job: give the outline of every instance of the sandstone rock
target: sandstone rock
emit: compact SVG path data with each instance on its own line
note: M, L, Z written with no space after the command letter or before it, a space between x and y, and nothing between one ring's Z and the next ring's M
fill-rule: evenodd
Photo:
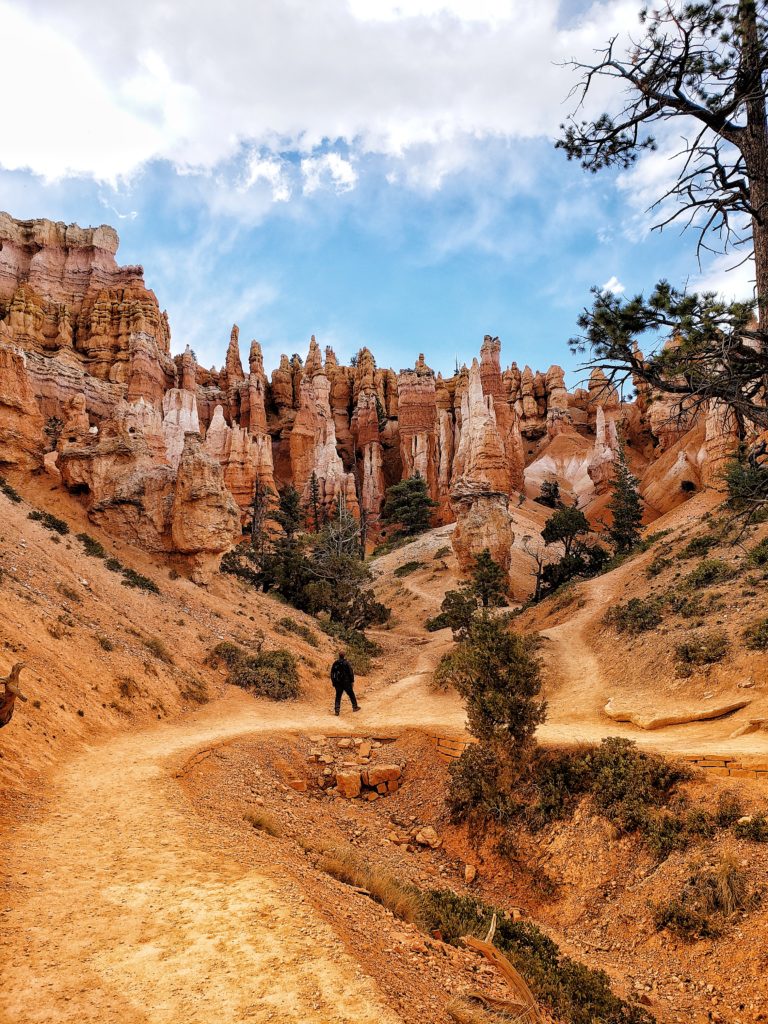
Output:
M24 353L16 348L2 343L3 336L0 332L0 464L31 471L42 466L44 448L43 421L38 404L35 399L26 367Z
M337 771L336 776L336 785L340 794L347 799L353 799L361 795L361 776L359 770L348 769Z
M432 849L437 849L442 845L442 841L432 826L425 826L418 830L414 836L414 841L419 845L428 847Z
M464 880L467 885L472 884L476 880L477 874L477 869L475 865L467 863L464 869Z
M398 781L402 775L402 769L397 765L387 764L389 765L378 765L370 766L362 772L362 779L364 784L373 787L390 782Z

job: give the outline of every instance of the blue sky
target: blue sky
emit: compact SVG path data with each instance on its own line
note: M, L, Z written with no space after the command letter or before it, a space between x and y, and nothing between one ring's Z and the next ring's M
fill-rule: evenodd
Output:
M662 276L743 295L749 289L748 268L725 276L727 261L715 259L698 274L692 236L652 233L646 207L670 172L671 137L629 173L589 176L552 148L572 79L555 61L589 52L612 32L636 29L636 2L561 4L548 0L260 0L176 3L136 0L117 14L99 0L0 0L0 31L11 57L0 66L2 95L13 95L0 145L0 207L17 216L114 225L121 236L119 262L143 264L147 282L169 313L175 352L189 342L204 365L221 365L232 322L239 322L244 349L252 336L262 341L269 370L282 352L305 354L311 333L345 360L365 343L381 365L410 366L420 351L444 374L476 354L485 332L501 336L503 361L544 369L555 361L567 368L571 385L581 379L566 343L593 284L641 291Z

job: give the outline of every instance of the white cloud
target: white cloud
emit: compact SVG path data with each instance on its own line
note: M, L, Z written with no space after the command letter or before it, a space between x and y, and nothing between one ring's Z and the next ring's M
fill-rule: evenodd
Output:
M324 187L328 187L339 193L347 192L354 188L358 178L358 174L350 161L345 159L338 154L332 152L316 157L308 157L301 160L301 171L304 178L303 193L308 195Z
M248 159L247 168L241 187L244 192L258 182L266 182L271 188L272 197L274 202L285 202L290 200L292 192L286 168L283 162L277 159L262 156L256 152L252 152Z
M321 163L308 165L305 186L310 192L323 182L341 192L354 186L362 156L384 153L411 169L402 180L434 188L472 158L472 141L486 138L514 139L553 136L568 107L563 102L572 80L557 60L590 51L614 32L636 25L636 0L602 0L565 24L559 0L339 0L229 0L225 11L206 0L174 4L135 0L114 16L114 5L91 0L0 0L0 27L4 56L0 69L0 90L15 101L5 105L0 167L25 168L49 180L79 173L112 183L129 177L154 158L168 160L179 170L209 175L247 148L259 153L252 185L268 185L273 201L286 201L289 184L271 161L289 152ZM429 146L443 150L438 165L419 178L417 166ZM444 154L453 146L457 152L451 161Z
M708 291L714 292L727 301L753 299L755 289L755 266L753 258L745 260L737 254L731 253L717 256L703 273L691 278L688 283L688 290L697 292Z
M625 285L620 281L616 275L612 275L602 286L600 290L604 293L607 292L617 295L623 294L625 290Z

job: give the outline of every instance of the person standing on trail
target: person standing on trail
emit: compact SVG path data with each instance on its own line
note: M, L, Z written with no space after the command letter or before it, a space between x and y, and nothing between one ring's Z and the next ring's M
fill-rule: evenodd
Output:
M340 715L340 710L342 695L346 693L352 704L353 713L360 710L353 687L354 681L354 673L350 664L347 660L344 652L340 652L337 659L332 666L330 675L335 691L335 715Z

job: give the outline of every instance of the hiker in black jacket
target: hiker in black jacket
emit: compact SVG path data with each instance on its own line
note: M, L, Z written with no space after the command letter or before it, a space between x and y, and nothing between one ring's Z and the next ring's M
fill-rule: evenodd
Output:
M353 688L354 680L354 673L351 666L345 656L344 652L340 652L331 669L331 680L335 690L335 714L340 716L340 710L342 694L346 693L352 704L353 711L356 712L360 710Z

